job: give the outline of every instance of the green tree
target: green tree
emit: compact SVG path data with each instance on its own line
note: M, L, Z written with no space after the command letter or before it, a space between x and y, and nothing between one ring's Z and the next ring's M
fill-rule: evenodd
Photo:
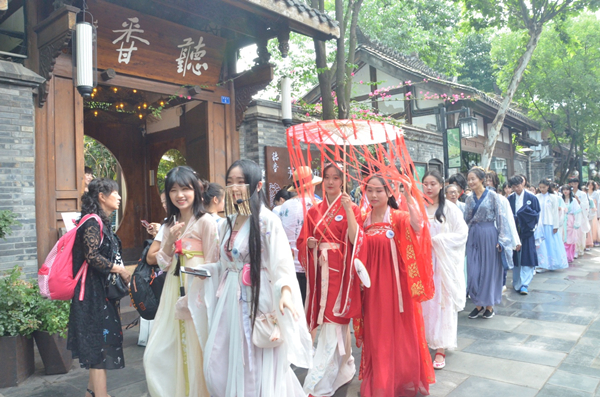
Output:
M525 31L527 40L523 50L519 54L519 58L513 69L505 91L503 100L494 119L486 141L481 163L484 168L489 167L497 139L510 105L541 37L544 25L553 20L564 21L570 16L575 15L585 9L597 10L600 0L545 0L528 2L524 0L456 0L461 2L464 6L463 10L471 26L477 30L488 27L507 28L514 32Z
M171 149L164 153L159 163L157 174L157 183L159 191L163 191L165 187L165 178L168 172L173 168L179 166L186 165L186 160L179 150L175 149Z
M600 126L600 67L597 62L600 58L600 22L594 14L589 13L570 18L563 23L552 22L545 28L535 53L525 72L525 76L521 85L515 96L515 100L523 106L529 107L529 115L540 121L544 129L550 130L550 142L561 151L561 160L556 173L560 177L560 181L564 182L569 172L577 168L578 159L585 152L591 160L600 160L598 145ZM517 33L507 33L498 37L494 42L492 56L496 59L503 59L524 41ZM568 146L569 150L563 150L563 145Z
M94 176L97 178L108 178L113 180L117 180L117 174L119 167L118 163L114 155L102 144L96 140L88 136L84 136L84 161L85 165L91 168Z
M461 35L459 39L457 54L459 65L457 70L460 83L471 86L488 93L496 91L494 69L491 54L492 43L491 42L491 32L488 30L481 32L470 31Z
M377 39L380 43L404 54L415 54L431 68L451 77L457 75L461 62L460 55L457 50L460 46L459 38L460 18L460 9L450 0L432 0L428 1L420 0L365 0L359 19L359 25L362 31L373 39Z

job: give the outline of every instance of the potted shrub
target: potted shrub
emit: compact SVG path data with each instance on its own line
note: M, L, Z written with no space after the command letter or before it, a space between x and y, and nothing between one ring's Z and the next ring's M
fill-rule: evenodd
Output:
M33 333L34 338L45 368L46 375L63 374L69 372L73 361L72 354L67 348L67 332L70 310L70 301L51 301L39 295L39 301L37 311L37 317L40 322L39 329Z
M33 341L31 335L38 327L40 322L36 316L36 306L39 301L39 293L35 285L29 281L22 279L21 269L17 266L2 278L0 278L0 323L0 379L0 388L11 387L15 386L27 379L35 371Z

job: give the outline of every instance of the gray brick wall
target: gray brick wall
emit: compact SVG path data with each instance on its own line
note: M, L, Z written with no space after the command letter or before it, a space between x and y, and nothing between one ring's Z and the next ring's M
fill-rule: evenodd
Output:
M0 60L0 210L10 210L17 214L17 219L21 225L12 227L13 233L0 241L0 274L18 264L29 277L37 274L37 250L35 206L35 166L34 117L34 100L32 87L44 79L18 65Z
M281 121L281 108L279 103L261 100L257 100L252 102L246 112L244 120L240 128L240 154L241 158L249 159L256 162L263 168L265 167L264 150L265 146L286 147L286 130Z

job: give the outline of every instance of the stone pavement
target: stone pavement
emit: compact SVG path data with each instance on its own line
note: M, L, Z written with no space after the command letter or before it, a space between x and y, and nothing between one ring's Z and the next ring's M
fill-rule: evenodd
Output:
M481 318L471 320L467 316L474 306L468 301L465 311L459 313L458 349L447 353L446 368L436 372L437 380L430 390L432 396L465 397L534 397L584 397L600 396L600 249L596 248L575 262L574 266L561 271L536 274L530 288L530 296L521 296L510 288L504 294L502 304L496 308L496 316L488 320ZM42 362L37 357L36 374L18 387L0 390L0 397L83 397L87 383L87 371L78 368L78 363L74 363L72 371L66 375L44 376ZM143 397L148 396L142 364L143 347L136 346L138 327L125 331L125 369L108 373L109 394L116 397ZM356 377L350 384L337 392L336 396L359 397L360 383ZM358 366L361 351L354 347L354 355ZM298 377L303 379L305 371L297 368ZM124 309L127 319L133 314Z

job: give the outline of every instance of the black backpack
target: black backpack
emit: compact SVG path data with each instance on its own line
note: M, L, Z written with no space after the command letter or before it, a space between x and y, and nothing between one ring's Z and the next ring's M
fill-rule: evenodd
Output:
M160 269L158 265L149 265L146 261L146 257L153 240L146 240L144 244L144 249L140 258L137 266L131 278L130 287L130 295L133 306L137 310L141 317L147 320L154 320L160 302L160 298L164 284L166 273L161 273L159 276Z

